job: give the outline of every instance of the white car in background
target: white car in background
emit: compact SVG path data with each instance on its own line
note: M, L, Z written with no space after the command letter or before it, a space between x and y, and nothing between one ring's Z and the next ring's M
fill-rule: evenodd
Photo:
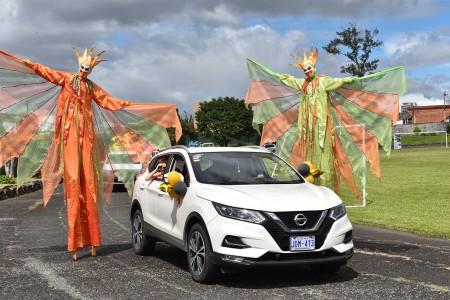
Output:
M111 165L111 167L115 172L126 171L133 171L135 177L143 172L143 165L142 160L138 152L134 151L129 152L125 151L116 151L109 153L108 159ZM119 180L117 176L115 176L114 181L114 185L123 185L122 181Z
M186 251L189 271L195 282L210 282L216 280L220 273L237 269L259 267L307 265L315 272L335 272L353 256L352 227L341 199L330 189L308 183L286 162L268 150L248 147L225 147L187 148L183 146L177 146L161 152L150 161L148 170L136 180L130 213L132 232L132 242L135 253L139 255L151 255L157 242L162 241ZM178 192L184 196L178 201L160 189L161 181L145 181L145 175L156 166L162 157L168 160L165 174L176 170L184 176L184 182L178 184Z
M275 152L276 150L276 144L269 142L265 142L267 143L264 143L262 147L266 148L267 149L272 152Z

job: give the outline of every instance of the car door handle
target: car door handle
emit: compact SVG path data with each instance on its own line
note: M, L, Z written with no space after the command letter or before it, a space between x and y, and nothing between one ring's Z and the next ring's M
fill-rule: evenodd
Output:
M159 197L162 197L164 193L161 191L159 191L158 194Z
M142 183L139 188L142 190L143 190L150 187L151 183L151 181L149 182L146 181Z

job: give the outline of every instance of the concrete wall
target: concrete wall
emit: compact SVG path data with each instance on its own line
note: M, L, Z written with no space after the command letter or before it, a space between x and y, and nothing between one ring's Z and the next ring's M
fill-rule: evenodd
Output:
M413 133L413 131L415 127L419 127L421 130L421 132L440 131L445 131L447 123L426 123L422 124L416 124L398 125L394 125L393 131L394 135L396 133Z

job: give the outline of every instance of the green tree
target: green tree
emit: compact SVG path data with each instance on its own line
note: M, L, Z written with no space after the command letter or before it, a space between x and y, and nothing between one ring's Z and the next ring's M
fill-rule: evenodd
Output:
M182 130L182 135L177 143L175 136L175 128L171 127L167 129L167 130L171 144L172 145L187 145L187 143L191 140L196 140L198 136L198 134L194 127L194 120L192 115L188 116L186 112L184 113L184 117L180 117L179 111L177 108L177 114L180 121L181 126Z
M369 58L373 49L380 47L384 42L375 39L375 36L379 33L378 28L372 31L367 29L362 30L358 30L355 23L349 23L350 26L335 34L339 35L322 48L329 53L336 55L344 55L351 61L346 65L341 67L341 73L346 73L354 76L361 77L368 73L372 73L377 70L379 59L369 60Z
M233 97L220 97L216 99L214 98L210 101L205 101L200 103L199 108L195 116L197 124L197 129L198 133L206 138L211 139L221 146L227 146L232 138L237 138L248 137L254 133L252 126L253 111L246 109L244 100L240 100Z
M194 127L194 119L192 115L187 115L186 111L185 113L184 111L184 117L180 117L180 121L183 133L178 143L178 144L183 145L187 145L191 141L196 141L198 138L198 134L195 128Z

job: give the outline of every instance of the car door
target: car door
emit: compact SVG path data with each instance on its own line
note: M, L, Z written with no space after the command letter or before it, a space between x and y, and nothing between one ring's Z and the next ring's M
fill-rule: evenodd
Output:
M163 229L162 225L161 217L158 213L158 204L164 196L162 190L161 192L160 187L163 182L164 181L155 179L150 181L143 180L140 187L141 199L141 206L144 218L145 221L150 224L154 227L161 230ZM143 175L144 177L150 172L155 169L159 162L163 160L167 160L166 167L164 173L168 172L170 161L171 155L162 155L151 161L148 168L148 172Z
M159 200L157 203L157 207L158 219L162 227L164 232L169 233L173 236L181 240L183 237L183 228L185 223L183 211L186 206L183 206L182 202L184 199L180 201L176 199L171 197L168 193L160 191L159 196ZM187 167L186 161L181 154L173 154L170 165L167 172L176 171L183 175L185 184L189 185L189 173Z

